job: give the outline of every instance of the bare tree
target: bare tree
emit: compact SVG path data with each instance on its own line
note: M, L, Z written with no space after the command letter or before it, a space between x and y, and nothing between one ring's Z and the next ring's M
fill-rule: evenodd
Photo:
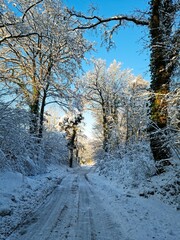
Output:
M125 131L126 128L126 142L133 136L138 136L137 130L140 132L140 127L147 125L147 113L145 108L143 113L140 106L140 105L144 105L143 89L147 88L147 83L143 79L139 77L135 77L129 69L121 70L121 63L119 63L114 60L107 69L106 62L100 59L96 60L93 60L94 65L94 69L83 76L81 80L81 84L83 87L83 91L86 102L92 111L98 125L95 131L101 132L102 137L103 148L105 152L111 151L119 146L120 142L123 142L122 137L122 130ZM124 124L122 129L122 117L124 120ZM137 116L141 113L141 117ZM146 92L146 99L147 97L147 90Z
M3 42L1 50L1 81L8 87L14 88L14 93L18 92L22 93L23 98L28 106L29 106L32 117L30 132L42 138L44 114L45 105L50 98L59 103L63 102L63 100L71 97L72 93L71 89L72 82L78 70L81 66L81 62L84 56L85 52L91 48L91 44L89 43L83 38L82 31L72 31L71 29L74 23L70 18L66 17L66 13L60 1L50 0L45 0L39 9L37 6L26 13L26 18L27 22L26 27L30 31L36 31L38 35L26 37L26 38L9 39Z

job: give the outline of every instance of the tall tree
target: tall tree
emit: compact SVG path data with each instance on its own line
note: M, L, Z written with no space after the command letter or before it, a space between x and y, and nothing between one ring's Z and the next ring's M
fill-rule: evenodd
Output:
M165 140L162 136L162 131L164 131L167 125L168 120L167 107L167 103L164 96L169 92L169 83L170 83L175 69L177 65L179 56L180 42L178 38L179 30L177 27L177 20L176 16L180 6L179 2L175 0L152 0L149 2L150 10L144 15L139 17L135 16L122 15L118 15L108 18L102 18L95 15L91 16L87 16L81 13L77 13L74 11L69 11L70 15L78 17L79 21L75 29L92 29L102 24L106 29L108 23L111 22L115 23L109 31L104 31L106 40L107 38L111 44L112 35L122 26L124 22L131 22L137 25L148 27L151 41L150 47L151 51L151 64L150 68L152 77L151 86L153 92L153 96L151 100L151 118L153 122L150 129L151 137L150 139L151 143L151 147L155 160L159 160L170 157L169 147L166 145ZM161 131L155 132L154 126L158 127Z
M106 62L100 59L93 61L94 67L93 71L88 72L85 76L82 77L82 85L85 86L84 92L85 94L85 98L91 106L91 108L94 112L96 109L97 113L96 114L99 120L102 127L103 143L103 148L105 152L109 151L110 138L112 125L115 120L117 116L117 110L119 102L119 94L118 92L121 86L119 79L124 75L121 73L117 72L119 68L119 64L115 62L111 66L108 70L106 67ZM113 75L113 70L115 74Z
M151 118L154 124L152 124L150 128L151 138L151 148L153 152L155 160L166 159L170 157L170 150L166 143L165 134L166 136L166 129L168 122L168 106L166 98L170 90L170 84L172 77L176 64L173 59L177 59L178 50L176 45L175 47L173 43L174 43L177 32L173 36L173 25L175 17L176 9L174 4L172 0L151 0L151 16L150 20L151 48L151 61L150 66L152 79L151 83L151 87L153 91L153 96L151 99ZM161 129L162 131L157 131L157 128Z
M65 98L69 98L71 87L72 81L81 65L81 62L85 54L92 46L84 38L81 31L73 31L71 30L74 23L73 20L67 17L67 13L64 11L64 7L60 1L52 0L44 0L42 4L35 6L27 12L25 17L26 21L21 29L23 31L36 32L36 35L27 36L26 38L12 38L4 39L1 49L1 82L15 89L14 93L21 92L23 97L23 101L29 106L32 118L30 128L30 132L37 136L42 137L44 115L44 110L48 98L61 104ZM27 9L26 1L19 1L20 9Z

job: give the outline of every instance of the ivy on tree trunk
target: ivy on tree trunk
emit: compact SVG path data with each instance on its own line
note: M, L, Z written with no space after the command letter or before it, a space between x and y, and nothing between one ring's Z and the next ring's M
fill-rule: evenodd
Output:
M171 0L164 0L166 1L158 0L151 0L151 14L150 25L151 47L151 60L150 65L152 80L151 84L151 88L153 91L153 95L151 99L151 119L153 123L150 128L150 143L153 155L156 161L169 158L171 156L170 149L167 144L166 137L166 131L168 120L168 105L166 100L169 89L172 73L173 68L167 68L170 63L170 58L168 46L168 42L171 37L172 25L173 4Z

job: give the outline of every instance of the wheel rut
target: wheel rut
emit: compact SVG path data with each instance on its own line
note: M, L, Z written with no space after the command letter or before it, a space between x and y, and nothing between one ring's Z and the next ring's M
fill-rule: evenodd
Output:
M102 205L101 201L97 194L94 191L94 187L89 180L86 174L79 176L79 190L78 213L78 222L77 227L76 240L112 240L118 240L123 239L122 234L120 230L121 228L106 210Z
M86 170L72 173L65 177L60 184L36 211L29 217L27 222L6 240L113 240L127 240L122 235L121 230L121 226L117 224L115 220L103 205L98 193L95 191L95 187L88 178Z

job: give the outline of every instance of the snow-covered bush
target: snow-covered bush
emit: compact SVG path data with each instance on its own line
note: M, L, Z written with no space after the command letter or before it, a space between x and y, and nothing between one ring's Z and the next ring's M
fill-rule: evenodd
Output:
M1 104L0 109L1 114L0 123L0 147L1 151L0 168L5 169L3 168L14 170L28 175L35 174L38 170L38 160L41 154L41 147L34 144L36 140L29 134L28 130L29 118L29 114L24 110L16 108L12 108L8 107L4 104Z
M150 148L148 143L144 141L140 142L135 143L137 144L131 144L121 147L116 153L110 154L102 154L101 152L101 157L102 158L98 157L97 162L97 171L98 171L100 175L104 175L110 179L115 181L121 184L130 185L134 187L136 187L143 181L144 181L150 177L155 174L156 170L154 162L152 159L150 152ZM100 155L99 153L97 156Z
M44 134L44 138L40 140L35 137L29 133L29 123L30 121L29 114L27 111L17 108L11 108L4 104L0 104L0 111L1 115L0 122L0 170L6 169L19 172L25 175L34 175L40 173L45 172L48 164L56 164L63 163L67 162L68 156L67 152L66 141L62 134L61 134L56 131L51 131L47 129Z
M68 164L68 154L67 141L62 133L55 131L46 131L44 134L43 142L44 148L44 159L47 165L48 164Z

